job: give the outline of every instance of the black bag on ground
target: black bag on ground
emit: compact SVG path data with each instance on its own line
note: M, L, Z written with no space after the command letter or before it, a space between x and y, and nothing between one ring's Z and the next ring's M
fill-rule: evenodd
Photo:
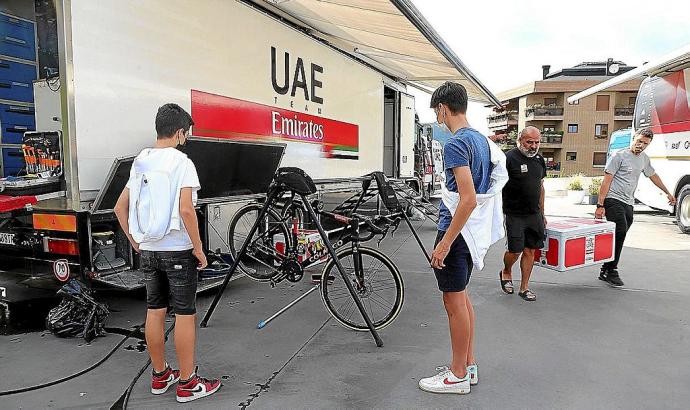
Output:
M46 328L57 337L82 337L87 343L97 337L105 335L105 322L109 314L107 307L103 304L96 301L89 290L85 288L77 281L72 279L60 289L57 293L62 296L62 300L58 306L50 310L46 319Z

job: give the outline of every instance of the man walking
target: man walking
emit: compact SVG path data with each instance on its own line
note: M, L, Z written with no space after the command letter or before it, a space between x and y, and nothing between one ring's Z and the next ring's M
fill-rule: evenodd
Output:
M653 138L653 131L647 127L635 131L631 148L621 150L611 157L605 168L605 174L600 191L595 217L599 219L605 217L616 224L615 241L615 255L614 260L604 263L600 271L599 279L617 287L624 286L618 271L618 265L626 234L633 222L634 193L637 187L641 172L667 195L668 201L673 206L676 202L674 196L670 193L652 167L648 156L643 152L651 142Z
M541 137L541 133L536 127L528 126L521 131L517 143L517 147L506 153L506 163L508 171L509 179L503 191L503 206L507 238L507 250L504 255L504 269L499 273L501 288L506 294L514 294L512 279L512 267L520 257L521 282L518 294L521 298L527 301L536 301L536 296L529 288L529 280L533 267L535 250L542 248L546 222L544 214L544 193L543 180L546 176L546 165L542 156L538 154Z
M449 323L452 354L450 366L441 368L437 375L419 380L419 387L428 392L466 394L470 392L470 386L478 383L477 368L473 350L473 340L475 320L474 310L466 291L473 265L470 249L461 232L477 204L477 193L486 193L490 184L490 149L487 138L469 126L466 116L468 99L466 89L458 83L446 82L433 92L430 105L435 111L438 123L450 130L452 136L445 146L444 157L445 189L451 193L456 202L447 204L445 198L441 204L437 238L432 256L431 265L434 269L439 289L443 294L443 300Z
M196 297L198 270L207 266L207 260L202 248L197 219L194 207L200 185L195 167L190 159L175 147L185 144L193 121L190 115L177 104L166 104L158 109L155 121L157 139L154 147L145 149L134 159L128 183L117 201L115 212L119 222L136 252L141 252L141 263L146 284L147 308L145 331L146 340L153 367L151 390L152 394L163 394L177 381L177 402L188 402L214 393L221 387L220 380L209 380L199 376L194 366ZM164 332L166 311L170 305L175 313L175 346L180 370L173 370L165 360Z

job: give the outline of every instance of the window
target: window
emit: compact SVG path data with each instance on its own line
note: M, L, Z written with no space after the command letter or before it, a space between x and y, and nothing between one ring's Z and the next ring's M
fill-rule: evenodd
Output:
M629 106L634 106L636 101L636 97L629 97Z
M547 106L555 105L557 104L557 100L558 99L549 97L550 98L544 98L544 105Z
M567 152L566 155L566 160L569 161L576 161L577 159L577 153L575 152Z
M568 133L578 133L578 124L568 124Z
M555 132L555 125L544 125L543 127L543 131L544 133L549 132Z
M593 155L592 165L595 167L601 168L605 166L606 164L607 157L607 153L605 152L594 152Z
M595 127L595 138L608 138L608 124L596 124Z
M609 111L610 96L608 95L597 95L596 102L596 111Z

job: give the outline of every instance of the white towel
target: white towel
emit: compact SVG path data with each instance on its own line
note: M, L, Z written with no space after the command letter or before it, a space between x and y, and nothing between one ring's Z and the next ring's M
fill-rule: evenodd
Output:
M505 155L495 143L487 138L490 150L492 169L490 176L490 184L487 193L476 195L477 205L462 229L461 233L469 248L474 266L480 270L484 268L484 258L490 246L505 236L503 222L502 197L501 192L508 180ZM460 197L458 193L449 191L442 183L442 201L453 216L458 206Z

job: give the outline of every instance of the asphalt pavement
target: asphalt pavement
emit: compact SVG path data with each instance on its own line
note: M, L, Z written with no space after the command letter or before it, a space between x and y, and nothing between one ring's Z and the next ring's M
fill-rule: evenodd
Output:
M405 303L396 322L380 332L385 346L377 348L370 334L345 329L328 316L317 291L260 331L255 325L310 288L307 278L298 283L281 283L275 288L243 278L231 282L208 327L198 331L198 362L202 375L222 377L224 386L215 395L182 406L175 403L174 390L158 397L149 394L149 367L134 387L128 407L140 409L179 408L418 408L535 409L686 408L690 398L690 268L690 236L680 234L670 218L644 208L636 209L635 220L619 267L625 287L614 289L597 279L598 266L560 273L536 267L530 287L539 297L534 303L501 293L498 277L504 246L502 241L493 246L487 256L485 270L473 272L469 292L477 314L476 345L480 382L467 396L439 395L418 390L417 379L435 374L435 367L448 363L450 354L447 320L431 269L407 229L402 228L380 248L396 262L405 279ZM108 353L124 337L113 333L87 344L77 339L59 339L43 331L0 336L0 391L48 382L84 369ZM103 365L73 380L40 390L0 398L0 408L112 408L147 360L141 341L129 338ZM110 293L102 295L112 309L108 326L127 329L144 321L144 302L141 294ZM562 198L548 198L546 207L548 216L591 216L595 207L569 204ZM415 223L428 249L432 246L436 227L429 221ZM213 296L212 292L198 296L199 313L204 313ZM167 342L170 363L175 363L172 338ZM517 288L519 275L514 273Z

